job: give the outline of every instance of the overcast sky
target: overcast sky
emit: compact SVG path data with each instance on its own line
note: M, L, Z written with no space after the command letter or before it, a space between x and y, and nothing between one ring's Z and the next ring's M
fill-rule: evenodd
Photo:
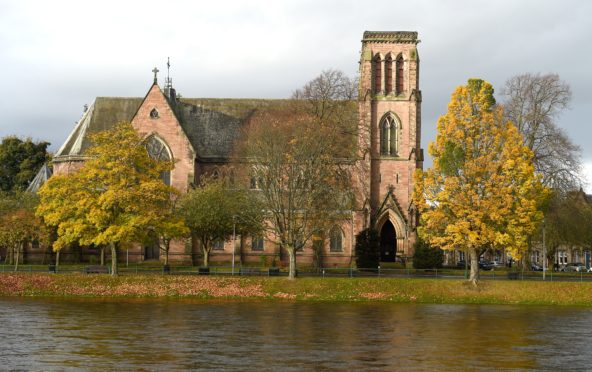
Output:
M0 69L5 86L0 91L0 136L14 134L51 142L53 151L58 149L80 117L84 104L90 104L96 96L144 96L152 82L152 69L157 65L163 83L167 57L171 57L171 75L177 91L185 97L254 98L288 98L294 90L326 69L335 68L356 76L362 35L365 30L396 31L419 31L421 68L420 87L423 93L422 146L435 139L436 118L444 113L452 91L472 76L491 81L497 92L508 78L525 72L558 73L573 89L572 108L561 116L560 124L581 148L590 181L592 177L592 53L590 42L592 35L592 1L499 1L398 1L278 1L150 1L62 1L0 0Z

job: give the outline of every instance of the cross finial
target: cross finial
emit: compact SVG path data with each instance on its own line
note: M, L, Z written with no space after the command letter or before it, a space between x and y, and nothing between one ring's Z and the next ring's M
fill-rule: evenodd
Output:
M152 71L154 74L154 83L157 83L157 74L159 71L157 67L155 67Z

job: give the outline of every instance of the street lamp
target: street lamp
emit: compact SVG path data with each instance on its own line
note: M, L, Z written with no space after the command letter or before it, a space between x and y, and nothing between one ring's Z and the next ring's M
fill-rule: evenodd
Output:
M233 222L233 233L232 252L232 275L234 275L235 267L235 254L236 246L235 242L236 238L236 215L234 215L232 216Z
M545 233L546 229L546 223L545 218L543 218L542 229L542 234L543 254L543 281L547 280L546 279L546 263L547 259L546 254Z

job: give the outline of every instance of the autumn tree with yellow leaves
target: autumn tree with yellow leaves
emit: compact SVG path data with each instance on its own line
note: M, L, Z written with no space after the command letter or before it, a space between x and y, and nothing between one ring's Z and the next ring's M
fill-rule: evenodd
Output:
M452 95L447 113L439 118L436 143L430 143L429 152L433 158L433 167L424 172L419 169L415 175L414 201L420 214L419 236L432 245L447 250L459 249L469 253L471 261L470 281L476 283L478 279L478 258L485 250L503 248L514 258L518 260L527 249L529 236L535 231L543 216L539 208L547 194L534 170L532 153L523 143L523 139L515 126L504 119L502 107L496 105L491 84L479 79L470 79L467 85L458 87Z
M171 170L172 164L151 159L138 135L130 123L123 122L115 125L112 129L92 134L90 138L93 144L85 153L89 158L80 170L70 174L54 176L39 190L40 203L36 213L45 220L47 225L57 227L57 239L54 243L54 250L59 250L65 246L77 242L82 245L109 246L111 253L111 274L117 276L117 248L127 248L131 244L146 240L150 234L169 237L180 235L188 231L181 218L172 213L171 202L177 191L163 182L160 177L161 171Z

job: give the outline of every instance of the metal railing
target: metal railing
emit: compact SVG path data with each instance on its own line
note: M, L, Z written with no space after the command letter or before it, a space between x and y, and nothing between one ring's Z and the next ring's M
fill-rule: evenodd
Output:
M466 270L449 268L436 269L390 268L344 268L327 267L318 269L306 268L297 269L297 277L316 277L329 278L333 277L388 278L422 278L445 279L466 279ZM134 264L127 266L119 265L118 270L121 275L147 274L162 275L203 275L226 276L288 276L288 268L261 267L245 266L232 268L232 266L211 266L207 268L196 266L165 266ZM480 270L480 280L520 280L543 281L542 272L532 271L516 271L498 270L484 271ZM63 264L57 267L53 265L36 265L27 264L18 266L18 272L38 273L42 272L71 273L86 273L89 267L97 265L69 264ZM575 281L588 282L592 281L592 273L582 272L574 272L568 273L547 271L547 281ZM15 272L15 265L0 264L0 272ZM110 272L110 265L106 265L107 272Z

